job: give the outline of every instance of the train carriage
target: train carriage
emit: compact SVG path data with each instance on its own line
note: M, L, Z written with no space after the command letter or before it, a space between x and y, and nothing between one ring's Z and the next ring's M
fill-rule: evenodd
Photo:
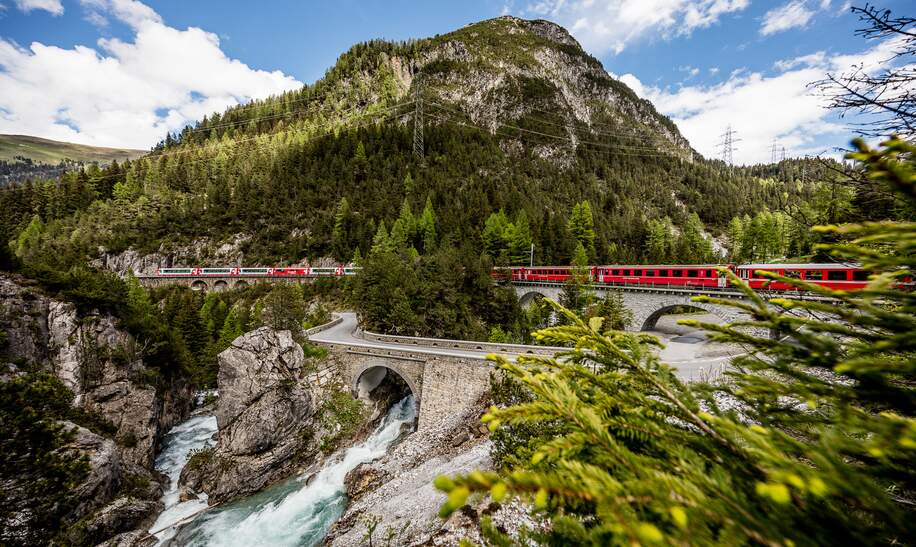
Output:
M768 272L785 277L798 279L836 290L854 290L864 288L868 281L869 273L856 264L833 263L835 264L749 264L737 266L736 275L743 280L753 289L786 290L800 290L784 281L773 281L763 276L759 272Z

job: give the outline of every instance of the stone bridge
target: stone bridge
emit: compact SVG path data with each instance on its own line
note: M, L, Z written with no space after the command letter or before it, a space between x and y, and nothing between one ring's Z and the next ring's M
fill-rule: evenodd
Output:
M723 289L706 290L693 288L684 288L622 285L618 286L594 285L590 287L599 297L604 297L607 292L616 290L621 294L625 307L633 313L633 320L628 330L641 331L652 330L659 318L678 306L687 306L703 310L717 317L723 324L750 319L747 315L734 308L720 305L694 302L692 298L699 295L708 295L726 299L745 300L744 295L738 291ZM514 282L515 291L522 306L527 306L536 299L545 297L558 302L565 284L548 282ZM770 333L763 332L754 334L765 336Z
M155 288L167 286L185 286L197 291L220 291L248 286L257 283L312 283L321 277L335 278L328 276L275 277L238 275L232 276L176 276L172 277L149 275L137 275L137 279L142 286L149 288Z
M341 364L340 375L346 379L353 395L358 396L362 381L375 377L381 381L380 372L397 374L409 387L418 405L420 429L427 428L458 412L473 407L489 389L489 376L494 367L485 357L491 353L503 354L512 359L521 354L553 354L558 348L383 335L359 331L355 313L340 313L332 323L308 332L310 341L326 347L338 357L335 361Z

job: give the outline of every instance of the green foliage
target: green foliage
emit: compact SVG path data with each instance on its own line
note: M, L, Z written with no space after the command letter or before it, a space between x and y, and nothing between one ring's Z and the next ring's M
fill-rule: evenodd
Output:
M268 293L257 301L255 307L256 312L255 320L259 323L277 330L291 330L295 336L302 330L302 324L307 312L307 305L304 297L302 285L297 284L274 284Z
M3 494L0 498L0 543L7 545L32 545L47 544L62 525L77 501L72 490L87 476L89 468L87 461L63 449L74 436L58 421L72 418L71 405L73 394L55 377L41 372L13 378L0 383L0 481L3 485Z
M365 420L366 409L363 403L357 399L353 398L350 394L340 390L335 390L330 395L321 405L318 412L318 421L329 432L320 439L320 450L325 453L333 452L341 442L350 438L356 433Z
M737 308L751 318L728 326L682 321L709 330L716 341L740 343L751 351L736 359L726 382L684 385L652 350L659 341L648 335L603 331L600 319L583 320L557 305L569 324L535 332L537 339L576 347L554 357L520 357L516 364L494 356L500 368L529 392L530 400L491 409L483 419L496 433L505 427L561 425L561 433L536 444L531 456L501 471L438 478L434 484L449 495L440 512L444 517L461 507L473 492L488 492L497 503L508 495L521 495L552 520L552 528L534 539L542 544L759 544L782 545L856 544L912 544L916 539L912 508L916 482L916 380L916 297L896 283L916 273L916 222L878 222L822 227L817 230L844 238L842 243L823 247L841 260L859 261L874 275L866 290L835 291L788 278L773 277L828 300L765 299L724 269L747 298L744 302L701 296L696 300ZM916 205L916 146L894 138L877 151L858 141L851 157L862 162L865 175ZM748 328L772 330L777 336L762 338L748 333ZM485 531L505 544L517 544L491 528Z
M604 318L600 328L603 333L613 330L621 331L628 328L633 323L633 312L625 306L622 293L619 291L610 291L609 289L603 299L590 309L587 316L588 321L595 317Z
M586 251L589 260L596 256L594 222L590 203L586 200L576 204L573 208L568 223L568 229L574 239L583 246Z

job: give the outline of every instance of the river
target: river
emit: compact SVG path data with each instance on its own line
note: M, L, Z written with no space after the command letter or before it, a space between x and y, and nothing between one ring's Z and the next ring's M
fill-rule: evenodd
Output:
M331 526L345 512L347 501L344 482L346 474L361 464L377 459L385 454L389 448L401 435L405 425L414 425L417 410L412 396L408 396L392 407L377 428L365 441L348 449L340 459L327 462L310 482L305 475L289 479L252 496L204 512L180 529L170 543L174 545L203 546L250 547L263 545L280 546L312 546L321 544ZM177 508L185 504L172 505L172 512L177 515ZM175 457L174 462L176 467L181 460ZM177 467L176 481L182 467ZM205 503L199 500L187 503Z

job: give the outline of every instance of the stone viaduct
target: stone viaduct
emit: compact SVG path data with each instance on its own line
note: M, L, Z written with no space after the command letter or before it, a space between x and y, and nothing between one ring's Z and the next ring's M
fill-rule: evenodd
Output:
M618 286L594 285L589 288L600 297L604 297L608 291L616 290L621 294L625 307L633 313L633 321L628 330L643 331L653 329L658 319L677 306L687 306L704 310L714 315L724 324L747 319L747 315L734 308L719 305L693 302L692 297L702 294L706 294L725 299L744 300L744 295L738 291L725 289L705 290L694 288L685 288L654 286ZM565 284L549 282L513 282L516 293L522 306L527 306L536 299L546 297L558 302Z
M141 285L148 288L154 288L177 285L186 286L196 291L220 291L232 288L239 288L249 285L262 282L281 283L312 283L320 277L292 277L284 278L257 276L198 276L176 277L163 277L152 275L136 275Z

